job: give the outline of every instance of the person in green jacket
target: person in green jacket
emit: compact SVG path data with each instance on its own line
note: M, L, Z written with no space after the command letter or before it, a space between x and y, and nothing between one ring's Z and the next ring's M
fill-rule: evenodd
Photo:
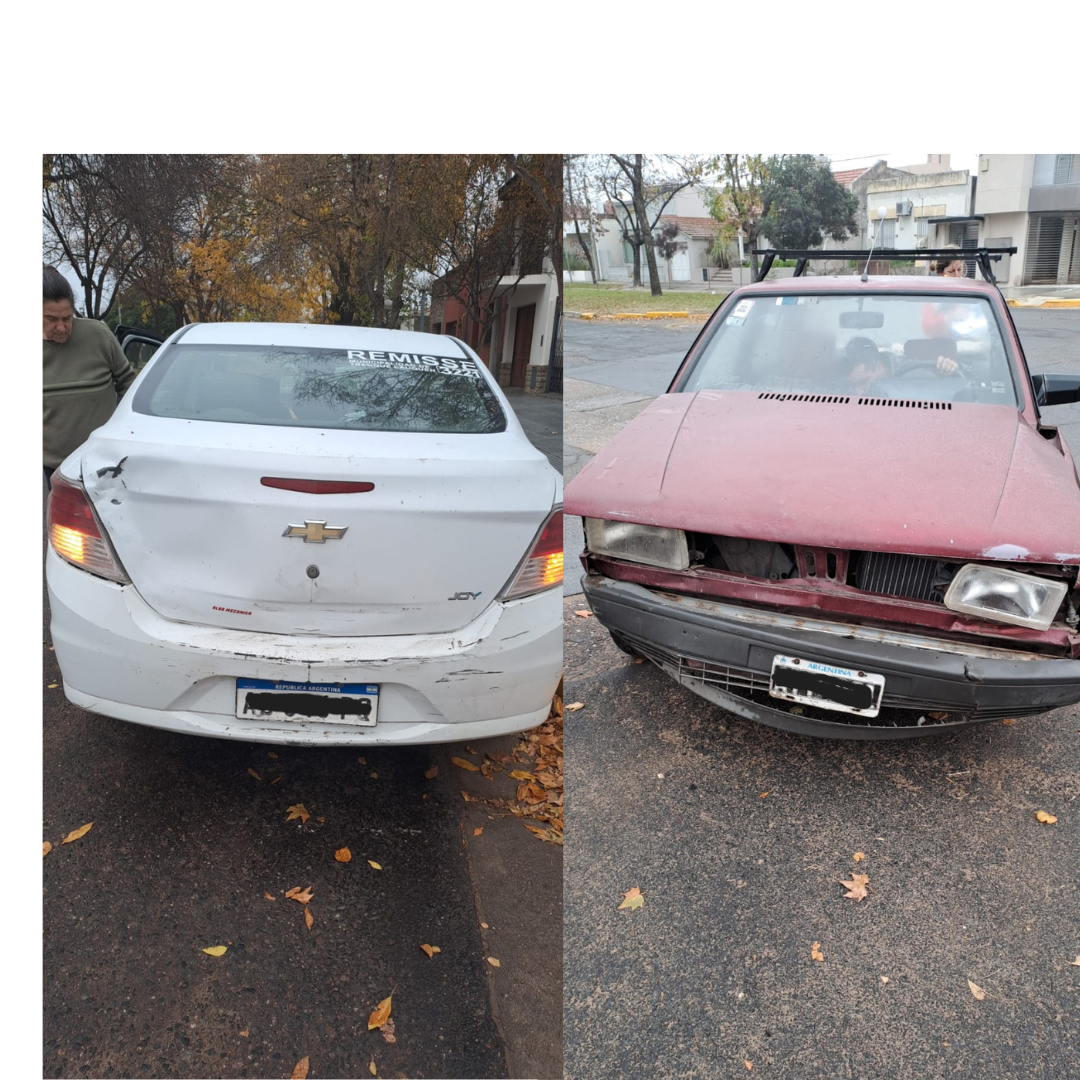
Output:
M73 291L67 280L53 267L45 266L43 274L43 385L44 412L43 429L43 458L45 481L49 485L53 472L68 455L85 441L91 432L109 419L117 403L136 377L115 336L104 323L93 319L75 318Z

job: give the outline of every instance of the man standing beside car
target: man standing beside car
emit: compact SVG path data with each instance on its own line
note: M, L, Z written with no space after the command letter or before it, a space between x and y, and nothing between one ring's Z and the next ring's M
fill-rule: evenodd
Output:
M120 397L124 394L136 377L116 338L104 323L94 319L75 318L73 291L68 281L53 267L45 266L43 270L43 459L45 482L49 485L54 469L97 428L110 418Z

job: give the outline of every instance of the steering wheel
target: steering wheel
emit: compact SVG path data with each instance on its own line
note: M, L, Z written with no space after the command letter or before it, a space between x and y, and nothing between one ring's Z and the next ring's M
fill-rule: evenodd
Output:
M937 373L937 360L920 360L910 363L904 370L901 377L905 377L913 372L925 369L930 369ZM947 377L970 377L971 373L970 367L958 361L952 361L957 364L957 369L949 373Z

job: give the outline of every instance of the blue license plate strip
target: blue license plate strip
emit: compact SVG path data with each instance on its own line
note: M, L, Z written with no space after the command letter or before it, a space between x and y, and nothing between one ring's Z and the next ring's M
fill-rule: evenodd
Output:
M354 726L376 726L380 687L376 684L303 683L238 678L236 682L236 716L240 719L330 723Z

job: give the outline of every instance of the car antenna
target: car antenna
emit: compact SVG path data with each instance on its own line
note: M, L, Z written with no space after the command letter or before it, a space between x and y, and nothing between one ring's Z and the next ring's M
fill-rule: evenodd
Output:
M875 222L874 227L871 246L863 272L860 280L864 283L868 282L868 269L876 242L877 222ZM887 210L885 206L879 206L877 212L879 220L883 220L887 214Z

